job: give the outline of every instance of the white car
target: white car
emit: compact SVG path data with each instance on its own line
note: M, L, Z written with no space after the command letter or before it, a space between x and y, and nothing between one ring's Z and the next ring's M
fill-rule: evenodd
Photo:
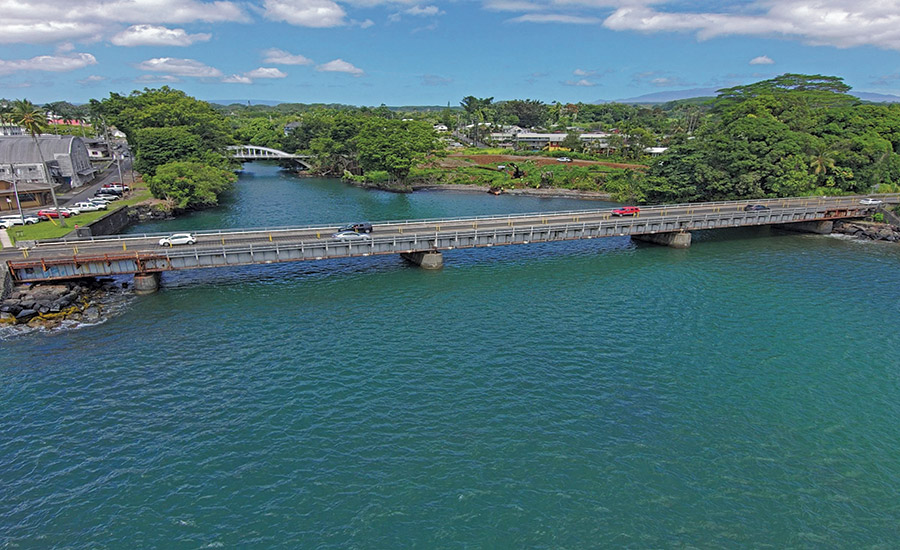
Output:
M556 159L558 162L569 163L567 162L572 162L572 159L568 157L560 157Z
M877 199L869 198L865 198L861 200L860 199L860 204L863 205L879 205L883 203L883 201Z
M11 228L14 224L11 220L4 220L0 219L0 229L7 229Z
M359 233L355 231L349 230L345 230L333 234L332 237L339 240L359 240L372 239L369 235L365 233Z
M81 213L82 212L80 208L78 208L73 205L72 205L68 207L61 207L58 209L62 212L67 212L71 214L72 215L77 215Z
M29 225L34 224L39 222L41 220L37 216L29 215L25 214L24 219L18 215L13 215L3 216L0 220L10 221L12 225Z
M195 237L189 233L177 233L163 238L159 240L159 245L162 246L188 245L192 245L196 243Z
M97 204L90 202L79 202L74 204L70 208L74 207L83 212L89 212L103 210L105 210L109 207L105 204Z

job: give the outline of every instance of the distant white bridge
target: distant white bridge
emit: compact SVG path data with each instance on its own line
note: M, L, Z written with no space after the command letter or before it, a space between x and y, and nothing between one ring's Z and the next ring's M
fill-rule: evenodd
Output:
M291 160L300 164L307 169L312 168L306 160L314 157L307 155L298 155L287 153L283 151L266 147L251 145L238 145L236 146L228 146L227 148L232 154L233 158L241 161L264 160Z

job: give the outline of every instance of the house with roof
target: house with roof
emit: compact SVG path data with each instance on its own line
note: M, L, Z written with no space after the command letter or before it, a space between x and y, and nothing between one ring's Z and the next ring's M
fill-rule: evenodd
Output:
M11 182L14 177L19 182L66 188L80 187L93 179L97 171L92 165L88 151L83 139L76 136L43 135L36 138L38 148L31 136L12 136L0 137L0 179ZM41 160L42 155L47 171Z

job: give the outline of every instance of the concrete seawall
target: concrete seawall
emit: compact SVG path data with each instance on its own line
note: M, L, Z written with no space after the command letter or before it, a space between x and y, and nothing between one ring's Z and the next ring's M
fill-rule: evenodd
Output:
M14 285L6 264L2 263L0 266L0 300L6 299L12 291Z
M123 207L115 210L82 227L76 229L67 235L76 238L88 238L92 236L99 236L117 234L131 224L131 220L128 214L129 207Z

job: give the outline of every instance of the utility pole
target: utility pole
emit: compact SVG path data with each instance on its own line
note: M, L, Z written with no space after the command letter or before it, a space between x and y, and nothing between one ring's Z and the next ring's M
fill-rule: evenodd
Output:
M10 162L10 167L12 178L12 182L14 193L16 200L17 206L23 226L24 226L25 221L17 188L17 181L16 170L14 164Z

